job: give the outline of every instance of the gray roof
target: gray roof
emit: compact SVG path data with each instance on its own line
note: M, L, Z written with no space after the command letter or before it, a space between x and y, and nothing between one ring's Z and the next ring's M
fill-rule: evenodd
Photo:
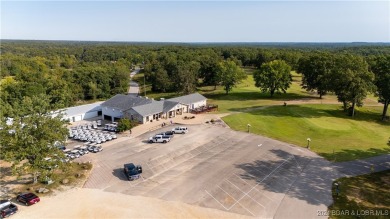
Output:
M130 95L129 95L118 94L101 104L103 106L114 108L124 111L137 106L148 104L152 102L152 100L141 97Z
M131 108L142 116L146 116L163 112L164 113L168 112L169 111L177 105L180 103L176 102L166 100L164 101L152 101L151 103L144 105L142 105Z
M100 102L102 101L91 104L81 105L79 106L71 107L64 109L64 114L68 116L73 116L83 114L87 112L90 112L97 111L101 110L101 106L102 102Z
M166 100L177 102L188 105L194 103L208 99L202 95L198 93L194 93L192 94L191 94L179 97L168 99Z

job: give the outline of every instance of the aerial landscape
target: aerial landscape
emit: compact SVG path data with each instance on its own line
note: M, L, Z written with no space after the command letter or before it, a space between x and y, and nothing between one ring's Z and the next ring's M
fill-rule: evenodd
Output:
M1 1L0 78L0 218L280 218L390 218L390 116L388 112L390 101L390 1L266 1L32 1Z

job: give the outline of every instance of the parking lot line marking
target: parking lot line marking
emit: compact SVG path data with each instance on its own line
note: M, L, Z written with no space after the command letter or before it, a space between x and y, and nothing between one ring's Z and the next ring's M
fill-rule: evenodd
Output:
M150 170L151 170L153 175L155 174L153 170L148 163L147 161L146 163L147 165Z
M233 206L245 197L245 196L249 194L249 192L251 192L255 187L261 183L278 169L288 161L288 159L287 159L270 173L265 177L258 183L255 184L257 185L254 185L247 193L243 193L246 195L243 196L235 203L229 208L229 210L233 207L235 207Z
M251 214L253 215L251 216L257 216L255 214L250 211L250 210L245 207L240 203L237 203L241 206Z
M227 208L220 202L212 195L206 190L204 191L208 194L216 201L226 210L230 210Z
M246 208L244 207L246 206L244 206L227 192L218 185L217 187L219 188L224 192L235 201L237 202L235 203L239 202L237 203L250 213L254 216L255 216L251 211ZM231 209L230 207L229 210Z
M227 179L224 179L227 181L239 190L243 193L245 194L245 192L243 191L238 187ZM259 205L264 208L266 208L261 204L259 203L253 198L248 194L247 196Z
M294 155L293 156L293 157L297 165L301 171L303 171L301 167L296 159Z
M243 179L236 174L234 172L234 175L244 182L246 184L250 186L252 185L249 184ZM258 192L262 192L256 188L254 189L257 190ZM244 193L245 193L245 192L244 191Z

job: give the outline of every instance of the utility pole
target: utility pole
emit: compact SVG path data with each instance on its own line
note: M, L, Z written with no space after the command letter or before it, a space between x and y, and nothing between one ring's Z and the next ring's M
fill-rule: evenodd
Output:
M144 73L144 95L146 98L146 84L145 86L146 82L145 83L146 79L145 74Z

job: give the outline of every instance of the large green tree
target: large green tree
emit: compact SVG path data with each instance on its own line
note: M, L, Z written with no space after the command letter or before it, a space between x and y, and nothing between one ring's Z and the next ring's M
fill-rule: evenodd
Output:
M217 71L218 79L218 80L224 88L224 89L227 95L232 89L235 86L248 76L246 74L234 61L230 60L226 60L219 63Z
M320 53L322 54L317 54L301 58L298 64L298 72L303 75L302 80L302 87L308 91L312 91L316 90L321 99L324 94L331 90L330 82L331 78L331 74L333 67L333 57L326 53Z
M379 102L384 104L384 106L382 116L382 120L386 119L387 112L390 101L390 56L382 56L375 59L375 63L372 65L371 70L374 72L375 76L375 84L377 87L377 93L376 93L379 99L378 100Z
M177 68L177 75L174 80L176 84L175 85L177 88L177 92L185 94L189 94L195 91L197 83L198 73L200 66L198 62L192 61L190 62L179 62Z
M255 82L255 86L260 88L264 92L270 92L271 97L276 93L281 93L281 92L285 93L292 83L291 68L285 61L279 60L275 60L270 62L262 64L259 70L254 73L253 75Z
M68 163L62 162L64 155L55 145L59 143L64 143L68 132L66 127L66 123L62 118L62 114L58 113L57 115L53 114L53 105L50 105L50 97L43 95L26 97L20 102L16 104L12 107L5 102L4 105L8 115L12 115L12 120L10 117L6 117L1 112L0 131L0 144L1 158L12 163L12 169L14 174L19 176L27 174L32 174L35 183L39 178L42 180L52 175L53 168L57 167L61 169L66 169Z
M368 93L375 91L374 78L374 74L369 71L367 62L363 58L359 56L349 55L342 55L336 58L336 62L333 70L331 83L333 87L333 90L337 96L338 100L343 103L344 110L346 111L349 103L351 106L351 116L354 116L355 112L355 106L363 106L363 101L366 97Z

